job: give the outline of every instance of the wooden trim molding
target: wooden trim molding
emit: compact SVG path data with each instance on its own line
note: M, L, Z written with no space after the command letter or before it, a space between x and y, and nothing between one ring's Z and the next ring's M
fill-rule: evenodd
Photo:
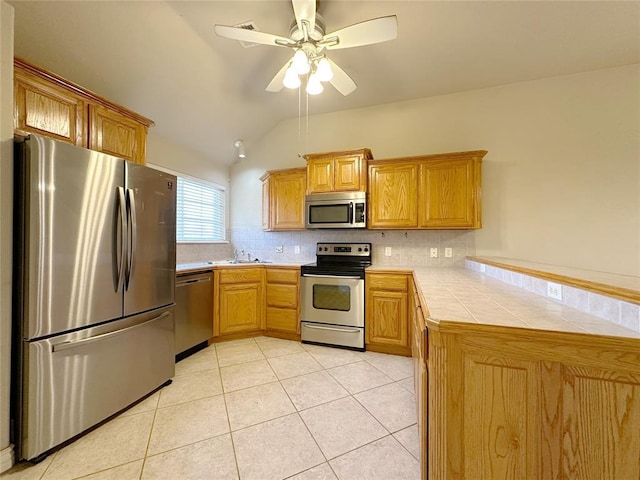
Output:
M504 269L558 283L600 294L616 298L621 300L640 305L640 291L623 287L565 275L507 263L501 262L480 257L467 257L467 260Z
M29 63L21 58L14 57L14 67L17 67L33 75L54 83L72 91L75 93L84 97L91 103L98 104L114 110L122 115L130 118L148 127L156 125L152 120L122 106L114 103L95 93L56 74L42 68Z

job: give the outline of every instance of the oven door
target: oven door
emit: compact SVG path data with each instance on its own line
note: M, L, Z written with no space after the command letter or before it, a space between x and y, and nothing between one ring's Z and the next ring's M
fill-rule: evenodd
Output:
M364 327L364 279L356 276L321 275L303 274L301 281L301 321L306 322L311 322L356 327Z

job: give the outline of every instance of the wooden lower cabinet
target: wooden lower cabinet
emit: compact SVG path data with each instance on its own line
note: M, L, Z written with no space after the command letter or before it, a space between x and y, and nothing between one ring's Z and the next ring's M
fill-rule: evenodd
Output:
M234 267L234 268L214 270L214 336L220 336L258 332L264 329L265 318L264 311L264 269L260 267L246 268Z
M266 267L266 329L268 334L285 338L300 339L300 312L299 303L300 269L287 267Z
M427 479L428 458L427 454L428 450L428 373L427 369L428 351L426 320L428 313L423 311L414 280L410 282L409 307L411 346L411 353L413 358L414 376L414 389L416 397L416 413L418 432L421 473L421 479Z
M561 479L623 479L640 478L640 443L637 439L640 428L640 352L632 339L473 325L443 326L429 320L428 368L429 372L428 413L429 443L428 478L447 479Z
M409 340L408 309L408 282L411 276L403 273L366 273L365 282L366 289L365 300L366 309L365 342L367 350L388 353L410 356L411 352Z

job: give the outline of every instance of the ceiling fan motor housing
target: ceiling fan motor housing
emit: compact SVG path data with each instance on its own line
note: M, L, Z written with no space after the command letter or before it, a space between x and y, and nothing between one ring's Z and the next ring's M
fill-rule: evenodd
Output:
M316 13L314 31L308 31L309 39L316 41L320 41L324 37L325 33L325 24L324 20L320 14ZM295 18L293 19L290 29L290 38L295 41L299 41L303 39L304 35L303 31L298 28L297 22Z

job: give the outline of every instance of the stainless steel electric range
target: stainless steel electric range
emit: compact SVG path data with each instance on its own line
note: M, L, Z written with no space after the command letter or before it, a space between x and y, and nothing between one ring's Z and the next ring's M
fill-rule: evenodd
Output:
M371 265L371 243L318 243L316 250L316 263L301 266L301 340L305 343L313 343L355 349L364 351L365 307L365 288L364 284L365 268Z

